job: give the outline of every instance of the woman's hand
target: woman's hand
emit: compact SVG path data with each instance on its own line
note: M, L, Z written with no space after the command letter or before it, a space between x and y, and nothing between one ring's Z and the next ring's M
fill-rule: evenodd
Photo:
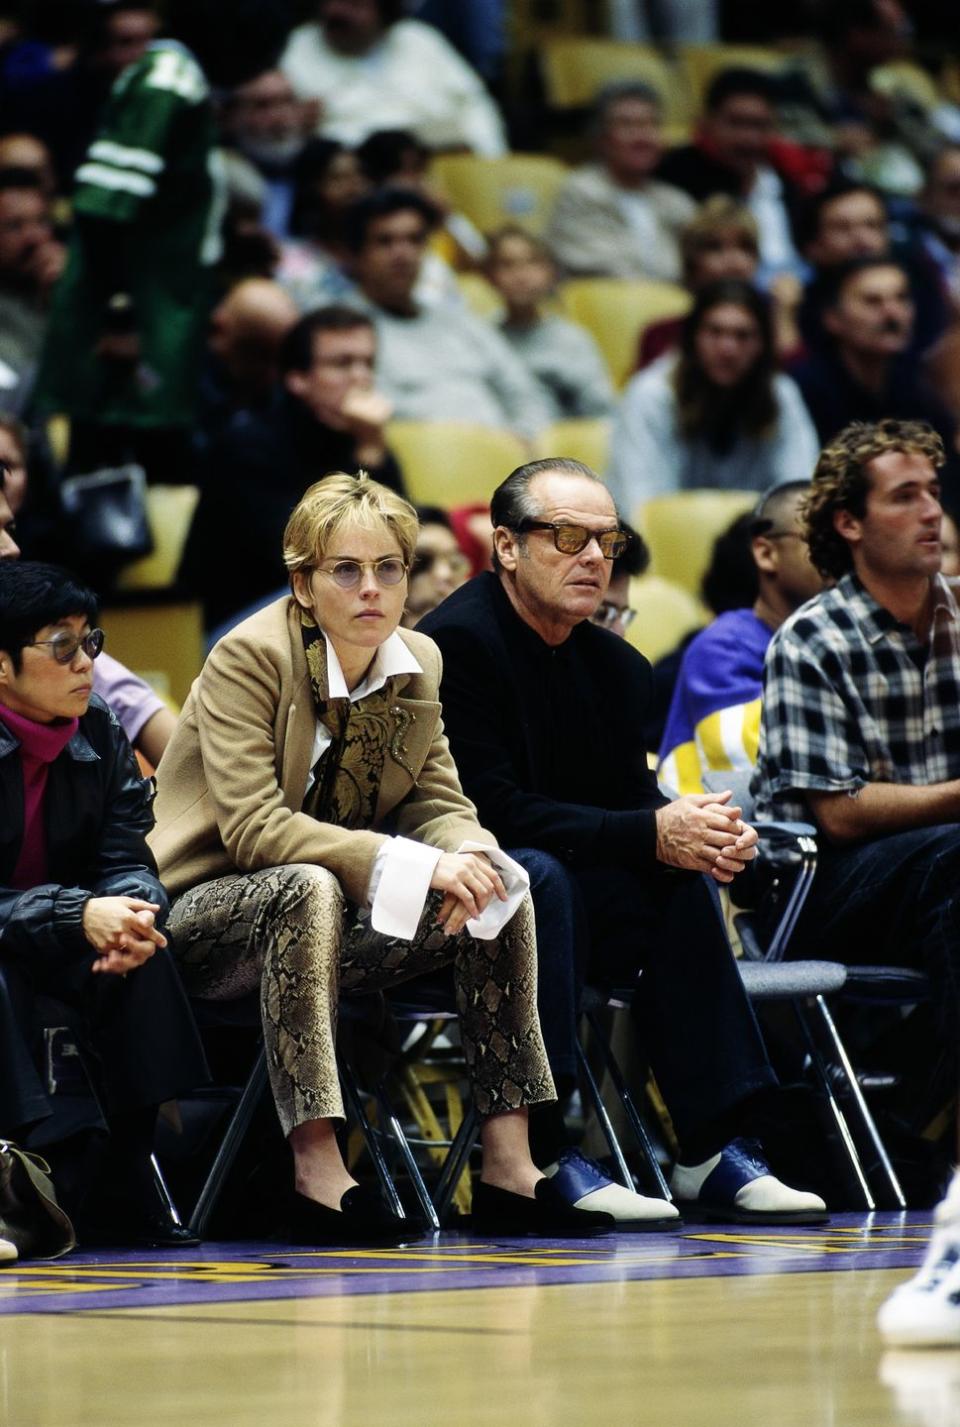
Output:
M160 905L125 896L109 896L91 899L83 906L82 925L85 936L98 955L92 966L94 973L123 974L139 966L153 955L158 947L166 947L166 937L155 928L155 918Z
M507 893L500 876L482 853L442 853L436 865L430 887L445 893L436 921L443 926L445 935L452 936L462 930L468 920L481 914L495 894L501 901L507 901Z

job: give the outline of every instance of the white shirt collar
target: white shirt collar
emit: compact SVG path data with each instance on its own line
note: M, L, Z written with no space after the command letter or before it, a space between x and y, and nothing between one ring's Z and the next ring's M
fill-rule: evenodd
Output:
M422 667L398 633L394 631L378 648L365 679L352 691L348 690L338 658L329 637L324 633L327 655L327 673L328 695L331 699L347 699L354 702L382 688L388 677L404 674L418 674L423 672Z

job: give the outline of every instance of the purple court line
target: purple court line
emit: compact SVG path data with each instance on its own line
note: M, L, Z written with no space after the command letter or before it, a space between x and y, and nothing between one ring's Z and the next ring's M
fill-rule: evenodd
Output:
M85 1310L135 1309L251 1301L360 1296L373 1293L496 1288L586 1282L612 1282L914 1267L921 1261L929 1234L931 1214L835 1214L829 1225L818 1228L764 1228L687 1223L680 1234L623 1235L602 1240L474 1240L464 1234L443 1234L397 1250L308 1250L269 1243L209 1243L190 1251L76 1253L54 1263L28 1263L0 1271L0 1316L27 1313L81 1313Z

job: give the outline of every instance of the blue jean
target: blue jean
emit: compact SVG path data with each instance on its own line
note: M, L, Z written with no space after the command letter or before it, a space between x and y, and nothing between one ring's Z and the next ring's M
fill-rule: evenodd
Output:
M906 966L925 971L933 984L935 1008L941 1035L941 1053L956 1071L957 1046L960 1035L960 827L940 825L895 833L849 847L823 847L813 886L792 942L791 954L824 956L850 964L882 964Z

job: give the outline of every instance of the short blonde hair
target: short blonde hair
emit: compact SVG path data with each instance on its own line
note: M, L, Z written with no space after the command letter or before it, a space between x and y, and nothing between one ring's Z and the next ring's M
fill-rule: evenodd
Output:
M751 211L733 197L723 194L714 194L702 203L693 217L681 231L679 240L685 279L689 282L698 260L720 235L733 232L747 239L754 253L759 257L759 228Z
M331 473L309 487L301 498L288 520L283 539L283 560L289 574L314 567L323 559L333 537L342 526L350 524L369 529L386 528L399 544L405 563L409 566L413 559L419 527L416 511L403 497L359 471L356 475L339 472Z

